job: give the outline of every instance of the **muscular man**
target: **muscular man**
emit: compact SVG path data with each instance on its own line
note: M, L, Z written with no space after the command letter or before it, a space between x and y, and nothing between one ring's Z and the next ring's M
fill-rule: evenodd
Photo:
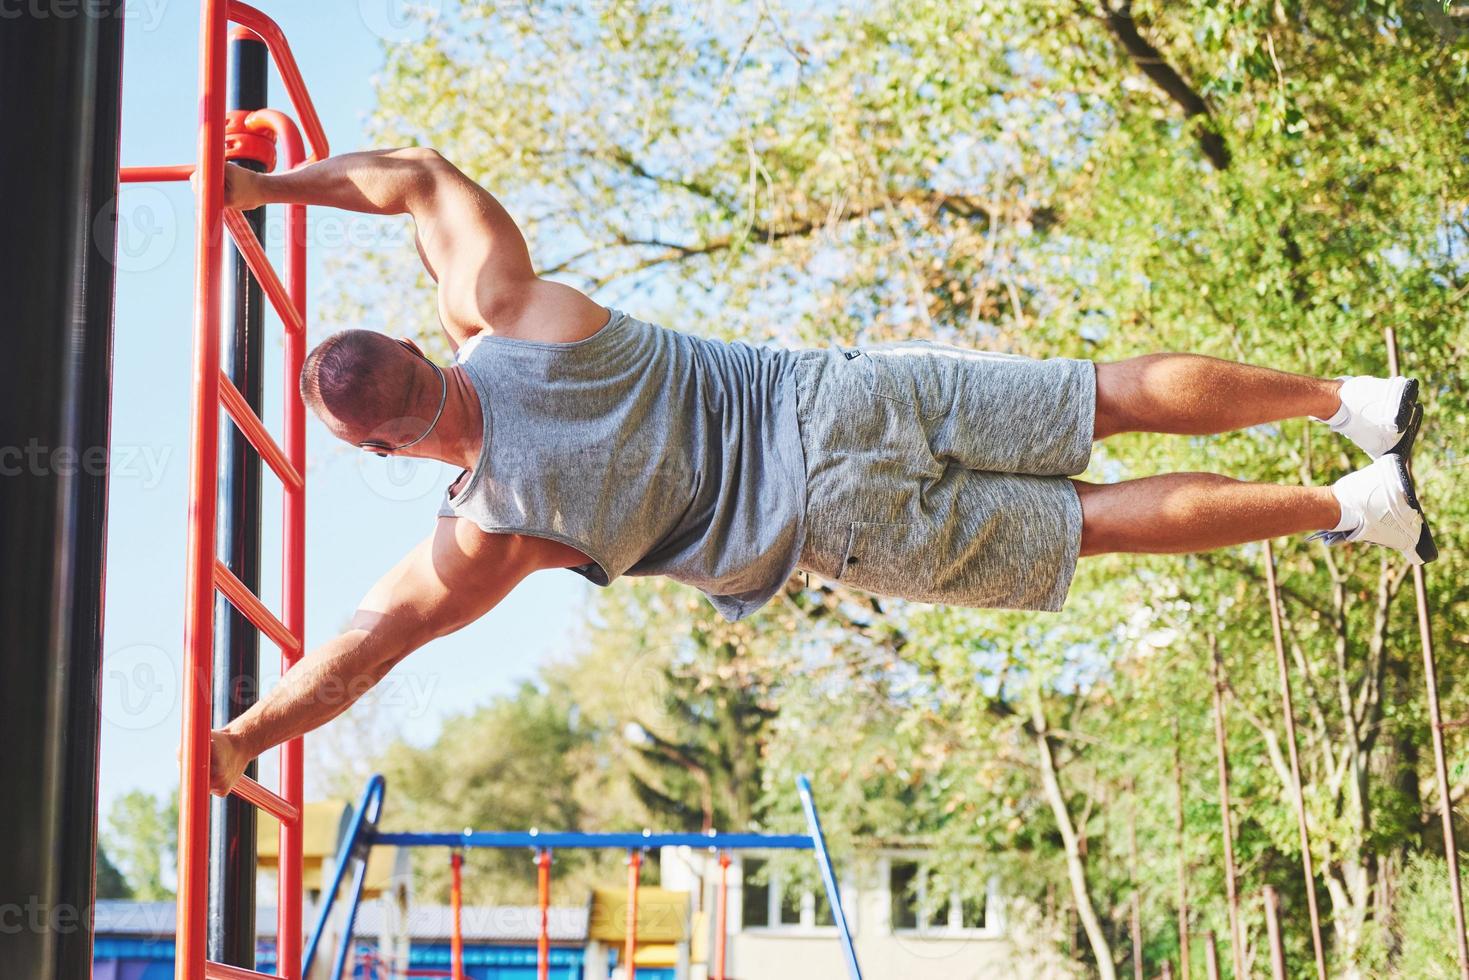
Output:
M863 590L917 600L986 607L1059 610L1080 555L1195 552L1301 532L1394 548L1412 563L1437 556L1404 463L1421 420L1416 381L1402 378L1320 379L1187 354L1153 354L1116 363L1028 359L923 343L824 350L776 350L705 340L610 311L569 286L537 278L518 227L495 199L431 149L350 153L274 176L227 168L226 202L242 210L268 203L298 203L414 218L422 260L438 284L438 313L458 356L447 369L428 361L414 344L355 329L332 335L310 353L301 378L301 395L334 435L369 452L431 458L463 467L444 499L435 530L369 591L344 631L309 654L260 702L213 736L212 789L225 793L256 754L328 722L414 650L481 617L534 571L569 568L602 586L622 575L665 575L698 588L730 620L754 613L799 568ZM1092 442L1127 430L1204 436L1304 416L1325 421L1376 460L1327 488L1252 484L1204 473L1176 473L1104 485L1070 479L1087 468Z

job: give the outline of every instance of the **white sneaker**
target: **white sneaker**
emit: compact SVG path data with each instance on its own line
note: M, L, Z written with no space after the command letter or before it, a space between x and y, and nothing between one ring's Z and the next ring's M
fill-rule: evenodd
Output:
M1422 418L1422 410L1418 402L1418 380L1404 377L1378 378L1368 376L1345 377L1340 390L1341 408L1328 422L1332 430L1345 435L1372 458L1377 459L1389 453L1409 457Z
M1413 564L1424 564L1437 558L1438 552L1423 514L1406 464L1401 456L1389 452L1373 463L1336 481L1332 489L1342 509L1344 527L1337 530L1316 533L1310 537L1335 544L1347 541L1365 541L1397 550Z

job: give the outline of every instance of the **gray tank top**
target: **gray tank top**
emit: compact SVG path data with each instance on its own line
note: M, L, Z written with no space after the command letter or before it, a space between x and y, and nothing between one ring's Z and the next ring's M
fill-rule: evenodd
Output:
M569 544L593 560L574 570L603 587L622 575L664 575L702 590L722 615L734 621L755 611L780 589L796 564L804 536L805 469L797 422L793 352L708 340L662 328L612 310L608 323L586 340L558 344L484 335L461 348L458 359L476 389L483 409L484 439L478 463L446 497L439 515L467 518L487 532L528 534Z

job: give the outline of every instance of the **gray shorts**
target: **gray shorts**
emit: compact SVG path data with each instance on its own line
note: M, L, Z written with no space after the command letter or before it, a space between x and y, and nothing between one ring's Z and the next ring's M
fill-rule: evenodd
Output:
M807 537L797 566L803 570L866 591L918 601L991 608L1059 611L1067 595L1079 552L1082 514L1079 499L1067 476L1082 473L1089 463L1095 418L1095 369L1090 361L1063 359L1039 360L918 342L851 349L803 351L797 363L798 414L807 472Z

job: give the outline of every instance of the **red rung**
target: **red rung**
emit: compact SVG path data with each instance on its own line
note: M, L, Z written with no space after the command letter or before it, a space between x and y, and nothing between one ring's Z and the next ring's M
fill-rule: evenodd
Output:
M257 781L246 776L241 776L231 791L235 795L276 817L282 824L295 824L299 822L301 815L300 809L276 793L268 789Z
M263 422L246 401L243 395L228 377L221 370L219 381L221 403L242 433L290 491L300 492L304 485L303 477L287 459L283 451L267 431Z
M143 182L186 181L191 177L195 169L193 164L176 165L142 166L120 168L119 177L121 183Z
M238 0L229 0L226 12L228 19L252 30L264 41L274 61L313 152L308 162L320 161L331 154L321 121L284 34L275 22L261 11Z
M274 642L293 660L301 653L301 642L264 604L223 562L216 558L214 568L215 585L241 613Z
M204 975L207 980L279 980L274 975L266 974L243 968L210 961L206 961L204 965Z
M223 213L225 224L241 253L265 294L290 333L304 333L304 324L300 312L291 300L289 294L274 269L253 229L237 209L226 207Z

